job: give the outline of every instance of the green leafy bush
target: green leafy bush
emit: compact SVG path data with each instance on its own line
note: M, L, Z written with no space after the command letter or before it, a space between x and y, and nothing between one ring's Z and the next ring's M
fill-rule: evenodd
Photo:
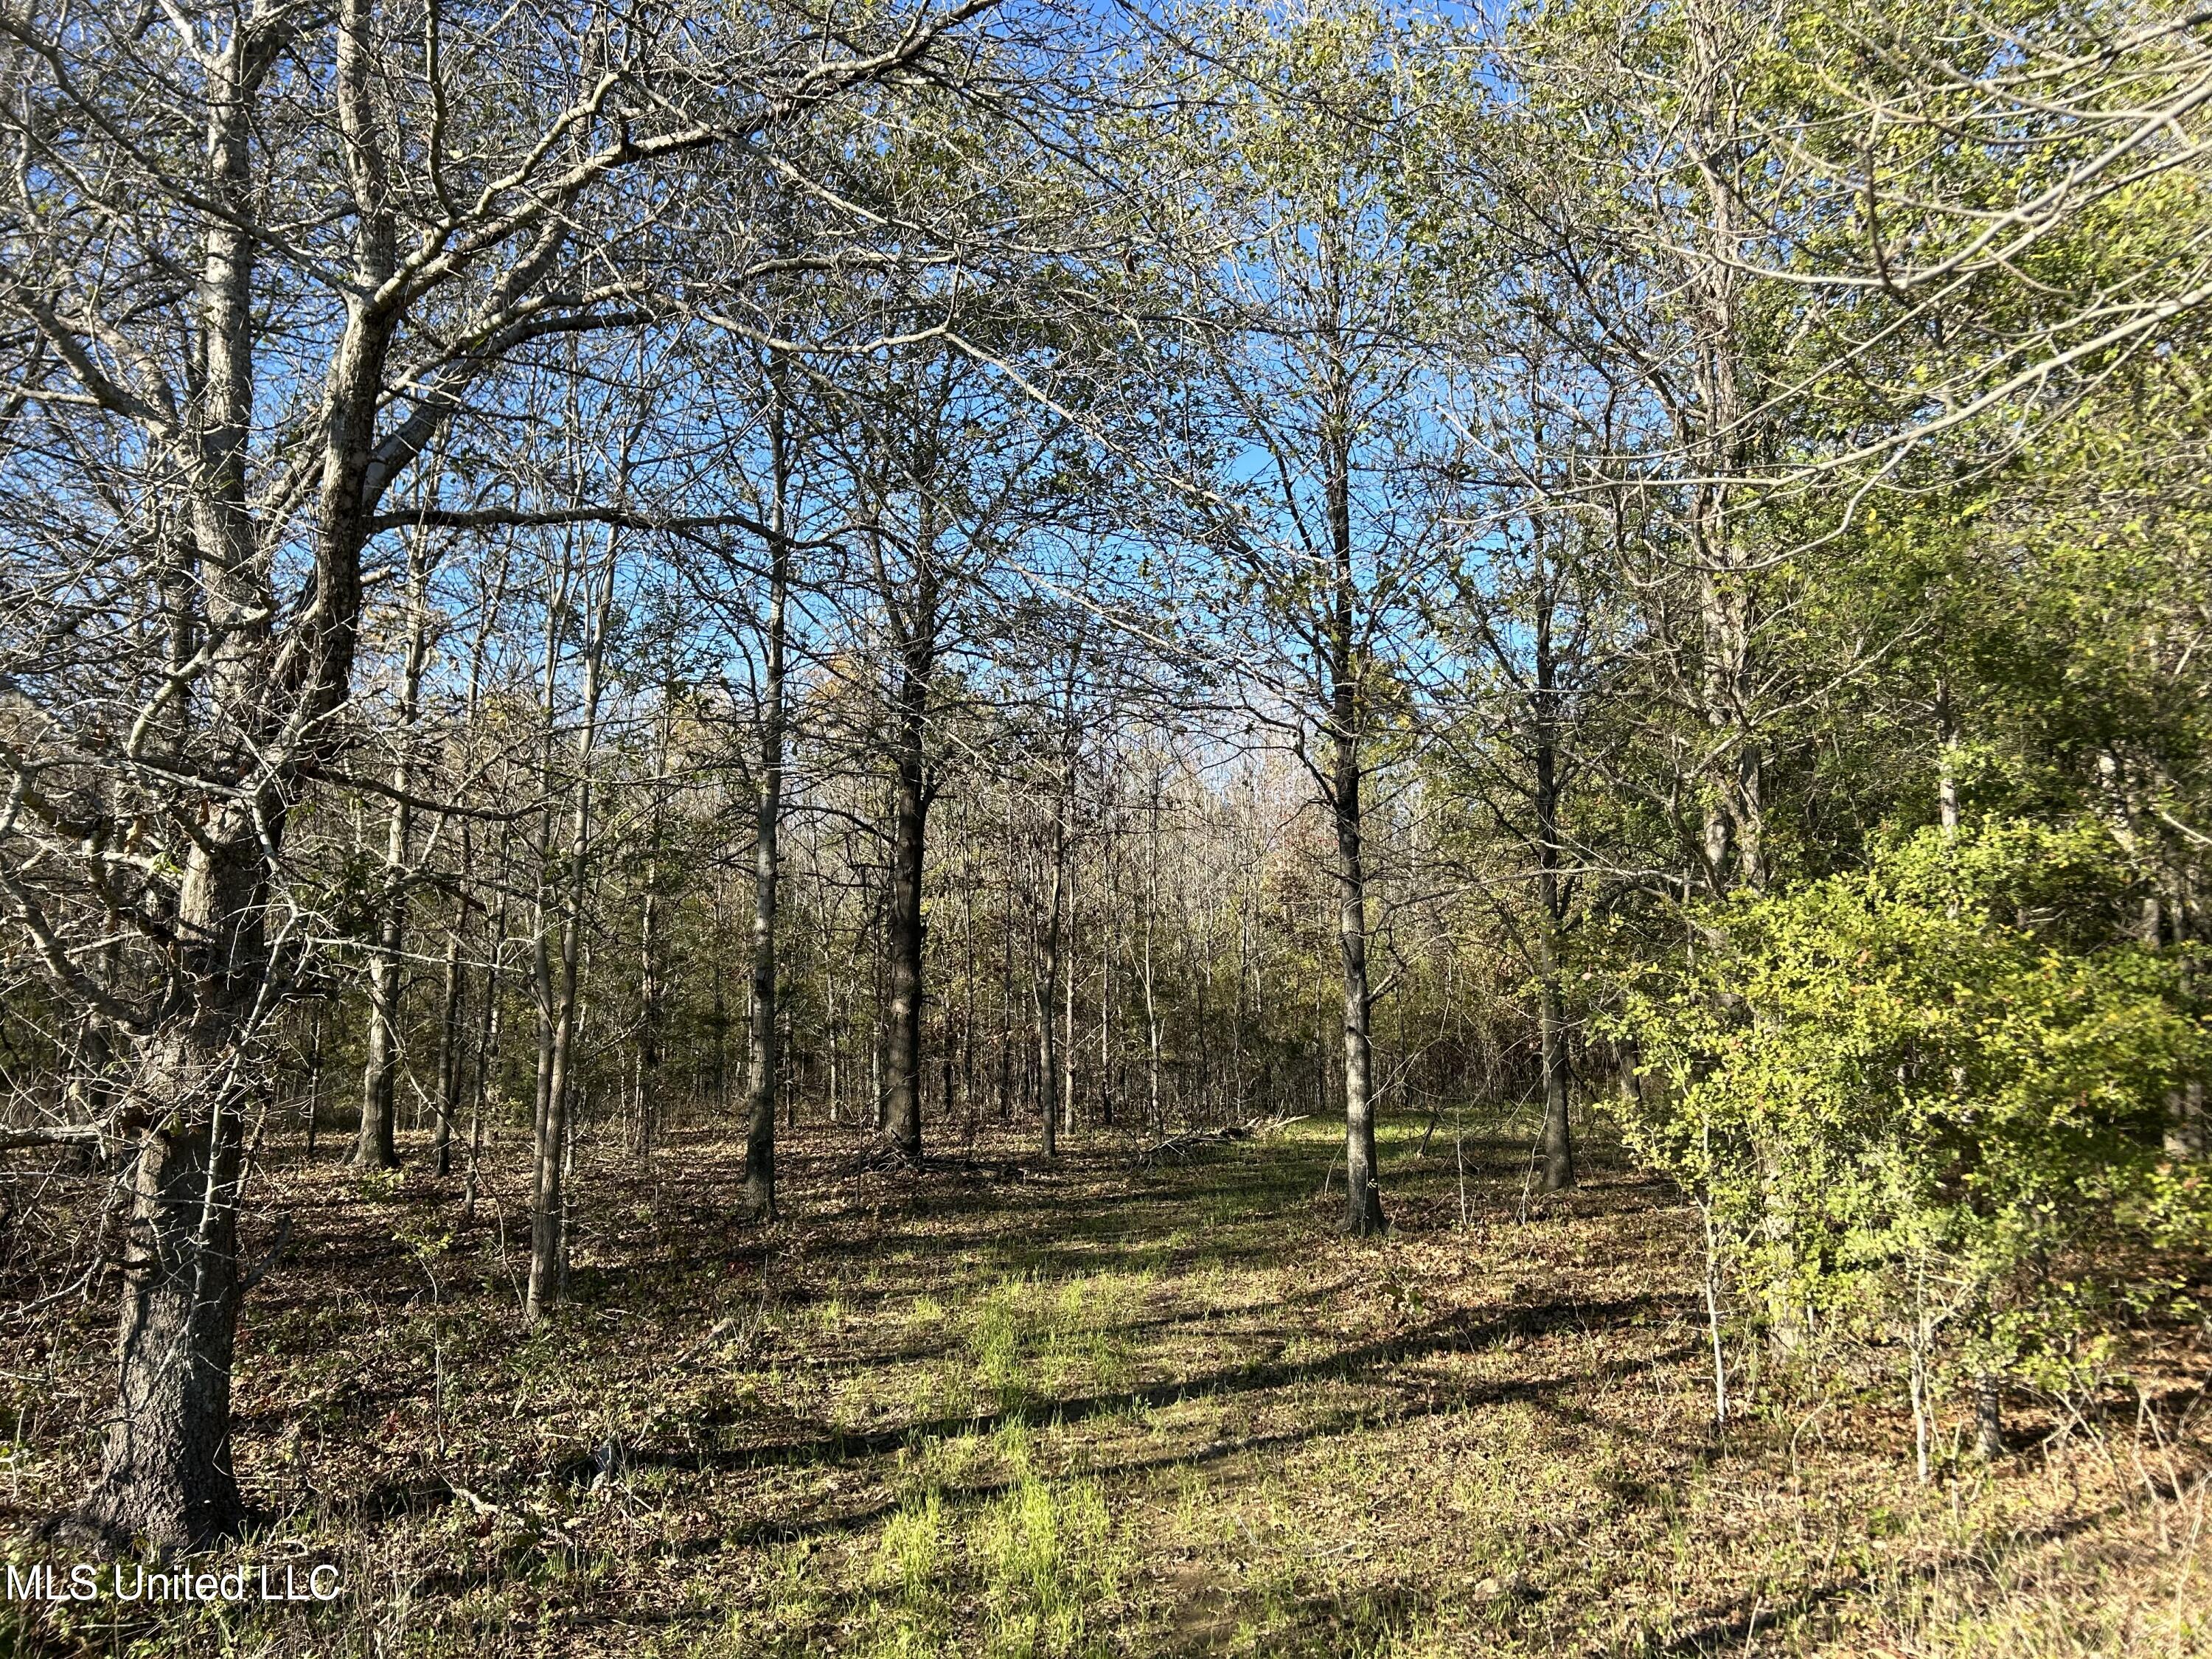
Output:
M1676 1176L1706 1207L1725 1267L1766 1334L1815 1357L1841 1350L1903 1358L1917 1406L1966 1376L2069 1387L2113 1364L2130 1312L2185 1303L2212 1227L2205 1170L2166 1150L2170 1102L2205 1068L2208 1029L2191 993L2191 961L2130 937L2125 873L2100 829L1997 822L1946 836L1931 830L1881 849L1867 870L1713 904L1698 912L1684 963L1639 975L1626 987L1620 1024L1637 1044L1647 1086L1625 1107L1626 1130L1641 1155Z

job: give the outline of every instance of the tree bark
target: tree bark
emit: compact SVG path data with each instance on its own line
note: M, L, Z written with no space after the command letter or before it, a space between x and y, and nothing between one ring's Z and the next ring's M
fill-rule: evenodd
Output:
M911 749L903 741L895 768L890 884L886 919L888 1014L885 1033L885 1126L900 1159L918 1168L922 1159L921 1090L921 1014L925 927L921 904L927 799L921 774L917 720Z
M1356 595L1350 511L1349 464L1344 433L1335 431L1328 439L1327 496L1335 577L1328 629L1331 760L1327 792L1337 848L1339 897L1337 927L1342 984L1346 1201L1344 1231L1355 1235L1377 1234L1387 1226L1379 1190L1372 1093L1371 993L1368 959L1369 927L1363 817L1363 662L1354 638Z
M1047 1158L1057 1157L1060 1104L1054 1097L1060 1069L1055 1005L1062 971L1061 950L1066 876L1066 791L1065 784L1055 802L1051 833L1049 892L1036 985L1039 1100L1042 1152Z
M912 585L912 599L903 622L896 621L897 655L896 691L892 713L892 826L890 880L885 921L889 1012L885 1033L884 1123L896 1154L905 1164L919 1168L922 1160L922 1014L926 927L923 909L927 818L931 802L926 769L927 719L935 665L938 596L936 575L926 556L931 537L926 526L916 544L925 550Z
M319 1004L315 1012L312 1030L307 1084L304 1158L311 1163L314 1154L324 1069L325 1012Z
M1540 1149L1543 1164L1542 1189L1547 1193L1559 1191L1574 1183L1575 1171L1571 1129L1562 1012L1555 963L1547 947L1539 990L1540 1039L1545 1112Z
M644 874L639 935L639 1010L633 1073L635 1123L633 1151L642 1157L656 1146L659 1130L665 987L661 961L661 885L663 878L663 795L668 774L672 688L664 687L660 727L657 746L648 853Z
M1073 1133L1076 1125L1077 1078L1076 1072L1076 960L1073 944L1066 951L1067 962L1063 974L1061 1068L1058 1081L1062 1133ZM1070 927L1073 932L1073 914L1070 915Z
M1693 486L1688 526L1697 570L1696 602L1701 640L1698 696L1709 735L1703 850L1706 886L1717 896L1739 887L1763 891L1768 877L1764 836L1761 735L1753 648L1758 558L1745 549L1735 525L1733 480L1744 474L1753 452L1741 374L1741 231L1735 169L1741 157L1728 79L1735 49L1713 9L1699 4L1688 9L1687 118L1694 125L1703 218L1695 228L1698 247L1687 255L1687 296L1699 334L1690 370L1696 396L1674 408L1674 417L1706 475Z
M772 489L769 516L769 592L763 649L764 666L759 731L759 783L757 799L748 1091L749 1115L744 1182L746 1204L757 1217L767 1221L776 1217L775 1128L779 1024L776 927L779 897L779 845L785 759L785 626L791 555L784 523L788 468L781 405L775 404L770 422Z
M1367 953L1366 884L1362 841L1360 761L1356 739L1338 738L1332 790L1338 854L1340 892L1338 932L1343 987L1343 1047L1345 1082L1346 1206L1344 1230L1357 1236L1377 1233L1387 1225L1379 1190L1372 1091L1371 999Z
M391 319L350 307L328 379L313 537L316 600L279 651L272 649L273 605L246 495L248 438L254 411L254 236L247 228L254 92L274 60L266 20L241 23L209 72L209 191L222 210L209 214L197 301L201 326L196 428L185 442L191 532L206 606L210 753L240 787L211 805L185 856L175 908L171 969L183 1000L142 1046L136 1085L144 1122L134 1176L118 1338L118 1389L105 1438L101 1472L78 1517L106 1535L199 1545L238 1531L244 1516L230 1457L230 1370L241 1295L234 1245L242 1158L238 1115L250 1079L270 971L264 930L271 850L280 846L301 761L349 691L361 603L360 552L368 535L365 483ZM366 94L367 0L345 0L340 9L337 94L341 125L352 144L358 270L373 286L388 272L389 226Z
M245 1516L230 1454L231 1365L241 1292L234 1243L243 1152L239 1118L247 1085L250 1006L267 964L261 927L259 848L250 840L230 840L195 849L187 869L177 917L193 969L208 988L196 1018L161 1033L143 1053L136 1085L149 1119L137 1145L124 1255L116 1399L105 1435L101 1473L76 1519L113 1543L138 1537L196 1547L238 1533Z
M396 1085L402 1042L400 1004L404 993L404 951L408 908L407 866L412 840L413 738L428 641L428 582L432 564L428 538L418 533L410 543L407 592L408 628L394 736L398 749L392 772L394 796L389 811L383 886L379 900L377 931L369 961L369 1016L359 1127L352 1162L359 1166L392 1170L400 1164L395 1145Z
M613 603L617 538L609 531L583 661L584 677L575 741L573 802L560 895L558 971L548 958L547 932L541 917L537 950L541 1005L540 1076L534 1125L532 1255L525 1307L526 1322L535 1324L560 1294L566 1278L568 1201L565 1181L570 1157L569 1097L574 1085L584 915L588 891L592 813L592 769L596 750L605 648Z
M1561 881L1559 817L1561 797L1558 670L1553 641L1553 580L1540 540L1537 549L1538 601L1534 655L1534 771L1539 899L1538 988L1540 1057L1544 1110L1541 1145L1544 1192L1558 1192L1573 1183L1575 1175L1569 1110L1568 1069L1560 986L1559 940L1565 917L1565 893Z
M1147 862L1141 969L1146 1024L1146 1070L1148 1125L1156 1133L1165 1133L1165 1119L1161 1094L1162 1021L1157 994L1154 953L1154 931L1159 908L1158 860L1163 776L1157 762L1152 777L1147 828Z
M460 968L459 923L448 933L442 982L438 1066L437 1114L431 1149L435 1175L442 1178L451 1173L451 1145L454 1120L457 1115L463 1075L462 1038L465 1019L463 1003L464 982Z

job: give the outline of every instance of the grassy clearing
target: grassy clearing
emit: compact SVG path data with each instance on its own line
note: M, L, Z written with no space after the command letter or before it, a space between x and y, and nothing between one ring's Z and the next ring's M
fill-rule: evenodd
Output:
M264 1193L304 1243L250 1303L240 1373L240 1466L265 1521L245 1559L343 1565L347 1593L326 1607L142 1608L103 1602L50 1614L0 1605L0 1653L807 1656L1389 1655L1625 1654L2194 1655L2212 1652L2203 1446L2173 1425L2027 1425L2030 1447L1991 1473L1959 1464L1932 1488L1915 1484L1899 1408L1804 1401L1717 1432L1710 1422L1691 1228L1663 1190L1630 1171L1604 1169L1560 1200L1525 1200L1525 1144L1468 1141L1465 1186L1448 1132L1417 1156L1419 1124L1390 1126L1384 1164L1398 1233L1371 1243L1337 1237L1327 1127L1313 1123L1159 1170L1133 1170L1122 1147L1079 1143L1050 1171L1017 1146L916 1179L845 1170L843 1141L802 1133L787 1156L790 1217L769 1232L725 1224L737 1149L702 1139L587 1176L571 1304L527 1336L516 1312L520 1171L501 1168L473 1226L438 1182L280 1166ZM88 1310L8 1372L6 1495L12 1559L44 1559L27 1532L82 1479L102 1375L100 1316Z

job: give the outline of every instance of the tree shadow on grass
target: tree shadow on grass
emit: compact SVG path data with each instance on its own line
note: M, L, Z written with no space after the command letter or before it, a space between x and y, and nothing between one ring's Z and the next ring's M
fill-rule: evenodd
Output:
M1680 1659L1746 1652L1760 1631L1770 1631L1787 1621L1817 1614L1869 1587L1864 1578L1852 1577L1807 1586L1791 1595L1775 1600L1758 1591L1694 1614L1699 1621L1690 1631L1650 1650L1660 1659ZM2010 1534L2012 1542L2031 1545L2051 1544L2093 1530L2125 1512L2125 1504L2115 1504L2096 1510ZM1898 1571L1899 1579L1919 1584L1932 1582L1948 1571L1962 1569L1985 1575L1988 1562L1975 1548L1945 1550Z
M636 1460L641 1466L695 1470L803 1466L884 1455L913 1441L992 1433L1014 1422L1067 1424L1203 1399L1331 1382L1370 1381L1367 1373L1439 1353L1474 1351L1513 1337L1537 1337L1564 1330L1583 1330L1595 1323L1626 1328L1656 1310L1679 1315L1687 1310L1688 1298L1650 1293L1606 1302L1562 1302L1505 1310L1478 1321L1457 1313L1410 1331L1308 1360L1259 1362L1070 1399L1042 1399L994 1411L921 1420L869 1432L830 1431L815 1437L722 1450L641 1450ZM1481 1385L1461 1399L1512 1398L1513 1384ZM1528 1386L1546 1389L1565 1385L1557 1382Z

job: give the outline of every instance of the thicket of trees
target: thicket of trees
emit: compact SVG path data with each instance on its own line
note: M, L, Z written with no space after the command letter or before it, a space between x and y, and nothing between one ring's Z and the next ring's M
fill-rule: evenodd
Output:
M1971 1390L1993 1442L2006 1388L2063 1385L2122 1362L2130 1320L2187 1308L2212 1218L2204 1168L2208 663L2206 42L2157 7L1560 3L1491 27L1352 3L1094 15L991 0L908 9L519 10L451 0L96 11L36 3L0 12L0 1150L92 1158L93 1180L27 1188L7 1270L30 1299L100 1294L118 1304L118 1395L83 1524L112 1535L206 1539L240 1522L227 1443L242 1193L276 1134L371 1167L429 1166L473 1206L483 1160L520 1142L532 1168L531 1317L562 1295L579 1137L653 1149L682 1124L745 1138L733 1228L773 1218L781 1125L849 1124L855 1152L915 1166L1016 1125L1049 1157L1063 1137L1340 1114L1348 1230L1388 1224L1374 1117L1527 1104L1534 1185L1573 1181L1576 1129L1600 1110L1704 1208L1717 1409L1750 1364L1899 1378L1916 1407ZM82 1202L116 1182L119 1231Z

